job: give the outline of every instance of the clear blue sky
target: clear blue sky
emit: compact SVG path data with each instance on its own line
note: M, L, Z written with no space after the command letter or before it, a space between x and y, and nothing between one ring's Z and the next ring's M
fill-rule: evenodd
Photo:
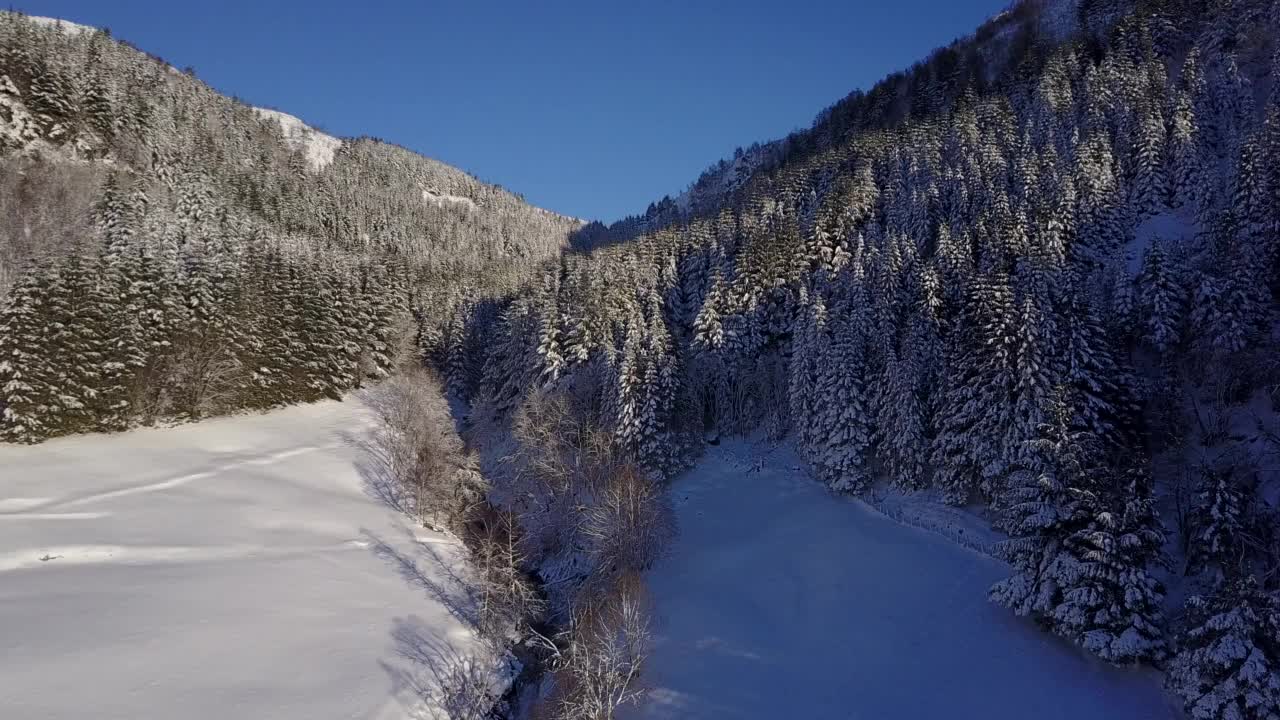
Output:
M742 0L738 1L440 0L215 0L10 0L17 10L111 28L113 34L180 67L192 66L206 83L254 104L279 108L339 136L372 135L413 149L520 193L537 205L581 217L611 220L642 210L653 200L681 191L707 166L741 146L772 139L809 124L819 110L964 34L1008 4L1008 0Z

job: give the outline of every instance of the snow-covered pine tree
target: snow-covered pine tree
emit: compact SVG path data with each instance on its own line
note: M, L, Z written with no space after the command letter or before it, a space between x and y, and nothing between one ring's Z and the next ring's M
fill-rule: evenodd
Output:
M99 135L102 141L108 144L114 139L117 127L116 110L113 106L109 89L106 79L101 72L94 71L85 78L79 101L87 126Z
M815 443L815 436L813 420L816 410L816 392L821 354L827 332L825 302L820 293L811 294L802 288L792 335L791 355L788 370L788 398L790 414L798 446L804 451Z
M693 329L694 348L700 352L716 352L724 346L727 340L720 307L726 292L723 279L718 267L713 266L711 276L710 286L705 299L694 320Z
M1168 194L1165 175L1166 161L1165 123L1159 106L1153 102L1148 102L1138 111L1136 136L1134 140L1132 164L1135 172L1130 189L1131 212L1139 222L1157 211Z
M184 317L182 301L175 295L173 274L148 246L139 243L129 249L121 262L122 272L128 284L125 294L125 309L130 325L125 332L132 332L132 349L143 362L134 369L130 390L130 405L136 420L148 424L153 423L166 409L176 332Z
M858 492L865 488L870 479L865 475L864 466L872 435L871 408L865 378L867 363L865 298L856 291L857 285L841 279L843 285L827 316L824 340L819 351L808 457L820 476L834 489L846 492Z
M1019 320L1008 275L997 273L975 282L958 326L951 334L946 380L936 414L932 456L938 484L951 502L964 503L980 488L990 491L1016 461L1021 448L1008 446L1011 439L1017 436L1013 402L1018 381L1017 352Z
M1060 363L1056 363L1051 342L1053 323L1040 308L1035 295L1027 294L1022 300L1018 313L1013 346L1016 378L1012 395L1007 403L1012 405L1008 423L1004 426L1003 451L997 465L984 471L988 495L994 495L997 485L1011 468L1025 464L1025 455L1043 425L1049 421L1050 407L1055 387L1060 384Z
M1033 445L1029 466L1012 474L1000 524L1013 537L998 548L1002 556L1014 567L1014 574L991 588L990 598L1022 615L1031 615L1056 632L1114 664L1130 664L1160 657L1163 652L1160 604L1164 591L1147 569L1157 559L1164 536L1146 483L1139 469L1124 470L1121 488L1112 494L1107 488L1116 478L1108 477L1101 445L1089 432L1071 430L1069 410L1060 403L1044 433Z
M623 341L616 363L612 384L612 394L611 410L614 432L620 444L638 458L642 447L646 445L653 427L653 418L647 413L653 409L647 405L645 392L644 323L638 308L633 307L625 323Z
M189 238L183 248L177 291L180 295L183 309L183 321L175 340L175 366L176 380L173 387L176 411L184 418L198 419L217 409L233 391L240 362L234 336L237 331L227 313L229 289L219 241L201 236Z
M1099 260L1109 257L1123 241L1126 235L1122 220L1121 184L1110 138L1105 132L1093 131L1082 140L1076 152L1075 173L1075 186L1078 197L1076 224L1076 236L1080 238L1081 246L1078 251L1082 257Z
M1012 473L997 506L1000 513L996 526L1011 537L995 549L1013 567L1013 574L992 587L989 594L991 600L1011 608L1017 615L1044 618L1051 614L1060 600L1064 572L1071 569L1065 547L1065 539L1087 523L1093 495L1087 488L1095 483L1091 477L1097 472L1101 449L1096 438L1086 431L1071 429L1068 407L1059 403L1050 422L1033 444L1027 466Z
M876 415L876 444L878 453L894 485L909 490L921 489L925 482L925 459L928 448L924 410L920 392L922 371L920 355L915 347L907 346L900 354L890 347L886 358L883 378L877 385L878 390L875 401Z
M1177 272L1173 262L1159 239L1155 239L1146 253L1141 271L1137 279L1139 308L1142 318L1143 338L1161 353L1167 352L1181 340L1185 315L1185 291L1177 276Z
M363 336L369 326L367 311L363 304L363 296L353 278L345 268L340 266L324 271L323 280L330 303L326 314L333 339L333 348L330 364L331 388L329 394L331 398L340 398L345 391L356 386L361 376L360 365Z
M1065 401L1072 415L1071 426L1089 432L1105 446L1115 448L1131 445L1137 439L1138 406L1132 370L1124 363L1114 341L1099 321L1092 305L1076 296L1062 314L1059 327L1062 332L1063 349Z
M1275 720L1280 717L1280 600L1262 590L1250 576L1221 587L1210 597L1193 597L1188 603L1189 612L1185 630L1177 639L1178 650L1168 666L1167 686L1183 698L1187 713L1196 720Z
M58 435L95 430L94 406L106 356L108 338L103 335L106 326L95 296L96 274L77 249L61 260L51 288L48 317L49 345L57 373L56 398L60 419Z
M1210 568L1219 582L1225 576L1237 576L1245 570L1243 537L1246 531L1246 492L1230 467L1216 468L1204 467L1199 474L1201 485L1191 519L1193 528L1188 555L1188 570L1194 574Z
M392 270L380 266L366 272L362 290L368 310L370 324L365 342L365 361L362 366L365 377L379 379L388 377L403 360L404 346L409 322L404 286L400 276Z
M252 313L244 320L250 329L245 360L248 376L247 398L251 407L267 408L287 402L294 397L294 371L297 351L301 344L294 329L294 319L299 311L293 286L295 271L280 254L266 247L256 248L251 243L248 282L241 296L251 303L248 308Z
M42 60L35 65L30 85L28 104L40 125L43 137L52 143L60 144L71 140L75 133L75 123L78 113L74 88L65 70L60 66Z
M536 350L540 364L539 380L545 387L551 387L559 380L565 369L566 363L563 351L561 320L558 304L558 296L560 289L559 277L561 273L549 271L543 273L543 281L537 298L535 311L538 325L538 334Z
M345 367L345 332L334 306L341 301L335 294L334 282L318 266L306 265L300 279L303 291L300 315L298 319L298 330L305 343L305 354L302 359L304 394L303 399L339 398L344 389Z
M1211 171L1213 161L1209 133L1201 128L1206 116L1212 109L1200 64L1200 52L1193 48L1185 57L1180 76L1179 87L1173 97L1169 138L1169 193L1175 207L1186 204L1200 217L1212 206L1216 179Z
M53 272L48 266L38 265L27 269L11 290L7 299L0 307L0 397L3 401L3 412L0 416L0 437L11 442L34 443L49 437L58 430L59 410L56 398L59 388L55 363L58 358L49 342L51 337L47 330L50 319L48 305L53 283Z
M1193 307L1190 316L1190 328L1195 341L1195 346L1205 351L1227 353L1236 352L1244 348L1249 334L1243 315L1246 308L1237 303L1239 292L1232 287L1239 281L1229 277L1221 278L1206 273L1201 276L1195 291Z
M646 313L644 352L645 358L642 438L637 449L637 457L641 465L659 477L669 477L681 467L685 459L675 433L674 413L679 383L679 364L671 334L666 322L659 295L652 293Z
M127 429L132 421L133 413L131 393L133 376L145 361L144 351L139 344L135 318L127 313L129 284L122 272L121 262L103 255L97 259L93 276L86 288L86 300L81 323L95 326L92 332L100 346L98 353L99 365L96 375L94 399L89 406L97 431L117 431Z
M1115 479L1117 490L1099 494L1100 505L1089 509L1089 523L1064 539L1064 549L1071 557L1070 569L1061 579L1062 600L1053 610L1051 616L1055 632L1071 639L1108 662L1125 665L1157 659L1165 654L1162 611L1163 587L1149 572L1149 567L1158 561L1164 540L1164 534L1152 497L1149 480L1142 469L1130 466Z

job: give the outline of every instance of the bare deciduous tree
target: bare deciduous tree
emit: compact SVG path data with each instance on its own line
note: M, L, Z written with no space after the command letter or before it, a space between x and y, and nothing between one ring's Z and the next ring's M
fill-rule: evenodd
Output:
M592 503L582 509L581 533L591 541L598 568L620 571L648 569L669 543L675 531L675 523L668 496L660 486L631 463L616 468L594 488Z
M472 538L472 559L479 577L477 617L482 635L496 642L506 638L512 631L526 624L540 620L545 610L545 603L525 572L527 557L521 544L518 523L513 513L493 510L478 523Z
M380 420L372 442L383 479L394 491L401 507L431 529L458 532L470 509L483 500L484 480L464 455L462 442L457 434L438 380L424 369L396 376L369 393L368 401Z
M574 611L567 629L558 637L559 645L542 637L542 642L552 653L552 665L557 688L554 700L556 717L562 720L613 720L622 706L637 703L644 694L637 681L650 646L649 614L642 581L638 573L629 573L618 580L608 592Z
M431 705L430 711L434 720L484 720L490 717L496 701L493 690L494 664L474 655L456 656L435 669L436 690L426 694L426 699Z

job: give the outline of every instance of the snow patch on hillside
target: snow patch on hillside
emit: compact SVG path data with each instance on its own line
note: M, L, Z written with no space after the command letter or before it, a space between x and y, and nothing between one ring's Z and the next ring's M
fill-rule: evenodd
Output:
M655 647L642 675L650 691L647 704L627 716L650 719L855 718L958 718L1068 720L1165 720L1181 716L1151 670L1115 670L987 600L988 587L1009 573L1004 563L960 547L938 535L904 526L847 497L832 494L810 477L790 446L775 447L734 439L709 450L696 467L674 481L671 490L681 530L670 555L648 574L655 612ZM959 530L972 523L958 511L944 523ZM918 516L924 506L916 502L910 513ZM938 525L935 509L927 524ZM989 541L978 532L976 546Z
M85 33L90 33L97 32L97 28L68 21L57 18L37 16L24 16L28 21L41 26L57 29L63 33L69 35L79 35Z
M471 198L444 193L438 191L433 189L422 188L422 197L424 202L437 205L443 207L449 205L459 206L468 211L473 211L477 210L477 205Z
M287 141L295 148L303 151L313 171L320 171L333 162L336 153L342 145L342 140L314 129L296 117L276 110L254 107L254 111L264 118L271 119L278 122Z
M60 439L29 447L0 446L0 717L68 720L92 715L101 718L183 718L187 720L357 718L403 720L437 716L429 697L436 687L436 670L475 656L493 667L494 683L510 683L511 663L478 653L473 634L455 614L465 601L450 578L466 572L461 545L445 536L412 527L403 515L376 500L376 480L361 448L372 414L354 398L253 415L207 420L197 425Z

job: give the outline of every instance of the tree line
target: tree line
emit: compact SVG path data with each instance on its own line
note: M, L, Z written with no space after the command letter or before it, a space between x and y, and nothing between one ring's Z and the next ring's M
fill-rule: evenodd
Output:
M388 375L413 355L414 330L403 266L370 258L359 261L329 253L300 253L273 246L247 228L202 206L198 199L183 198L166 217L163 241L138 230L150 201L139 185L131 188L112 175L98 204L99 231L69 252L35 262L20 277L0 312L0 383L4 396L0 433L9 441L32 442L70 433L116 430L173 419L193 420L246 408L258 409L330 397Z

